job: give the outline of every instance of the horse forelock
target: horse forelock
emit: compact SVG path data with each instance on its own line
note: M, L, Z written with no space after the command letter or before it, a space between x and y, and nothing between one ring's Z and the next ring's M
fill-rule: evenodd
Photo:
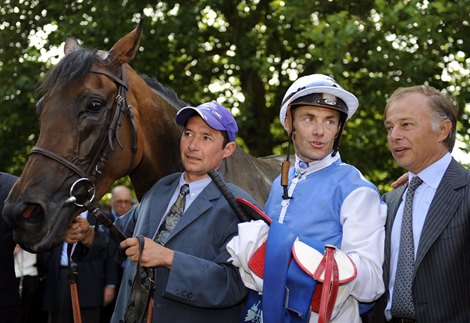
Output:
M47 95L53 91L62 89L66 85L73 81L81 81L89 72L94 63L96 63L97 58L96 54L98 49L83 48L72 52L61 59L58 64L47 73L43 81L39 84L37 92L41 96Z

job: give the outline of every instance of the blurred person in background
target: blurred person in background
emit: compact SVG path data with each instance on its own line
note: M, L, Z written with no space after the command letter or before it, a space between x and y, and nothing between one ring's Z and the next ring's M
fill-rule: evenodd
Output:
M131 190L125 186L119 185L114 187L111 191L111 210L110 219L114 221L128 212L132 207L134 203L133 196ZM111 319L114 309L116 302L116 295L118 294L119 288L123 274L124 263L122 264L115 263L117 274L117 285L113 286L112 285L106 286L110 289L106 289L111 293L112 291L114 295L109 295L110 298L112 296L112 300L109 304L104 304L102 309L101 316L101 323L109 323Z

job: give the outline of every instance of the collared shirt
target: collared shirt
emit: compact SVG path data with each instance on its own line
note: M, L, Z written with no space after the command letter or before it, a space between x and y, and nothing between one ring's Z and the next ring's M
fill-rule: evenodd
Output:
M189 193L186 197L185 206L184 210L185 212L188 208L197 197L207 185L211 182L211 178L209 177L196 181L188 183L184 180L184 172L181 176L179 183L172 197L169 202L166 210L164 214L168 214L169 210L176 200L180 192L181 185L188 184L189 186Z
M37 263L37 255L30 253L25 250L21 249L15 253L14 257L15 267L15 274L17 278L27 276L38 276Z
M413 201L413 231L415 259L419 248L419 241L427 214L431 203L442 178L452 159L451 154L447 153L440 159L417 174L409 172L408 186L414 176L419 176L424 182L416 189ZM389 285L389 300L385 312L386 318L390 320L392 317L390 313L392 297L398 259L402 219L405 200L407 189L402 197L402 200L399 207L392 227L391 238L390 280Z
M331 165L335 162L340 159L339 153L333 157L329 153L325 158L307 163L303 161L295 154L296 159L294 169L294 177L291 182L288 189L288 195L292 196L295 189L299 181L305 180L308 175L314 172L319 171ZM282 209L278 221L279 223L283 223L288 208L290 204L290 199L283 199L281 203Z
M181 185L188 184L189 186L189 193L186 197L184 211L186 211L191 204L208 184L212 181L210 177L205 178L194 182L188 183L184 180L184 172L180 178L179 183L172 196L164 213L165 215L168 214L169 210L176 200L180 192ZM159 227L163 222L165 220L165 216L163 216L160 222ZM158 228L153 238L154 240L158 230Z

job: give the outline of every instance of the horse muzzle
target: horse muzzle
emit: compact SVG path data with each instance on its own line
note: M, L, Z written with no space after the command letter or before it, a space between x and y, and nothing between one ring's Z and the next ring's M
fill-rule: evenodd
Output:
M8 199L5 203L3 212L3 216L5 220L11 227L13 231L13 239L24 249L30 252L36 253L42 251L49 250L63 241L63 237L69 220L67 215L71 214L70 206L60 207L54 207L53 203L49 201L48 210L41 202L35 201L24 201L18 202Z

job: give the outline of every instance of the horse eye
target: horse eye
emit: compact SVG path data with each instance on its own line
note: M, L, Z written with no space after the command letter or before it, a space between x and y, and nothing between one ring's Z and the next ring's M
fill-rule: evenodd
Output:
M88 103L87 109L92 112L96 112L100 111L104 104L102 101L96 100L94 100Z

